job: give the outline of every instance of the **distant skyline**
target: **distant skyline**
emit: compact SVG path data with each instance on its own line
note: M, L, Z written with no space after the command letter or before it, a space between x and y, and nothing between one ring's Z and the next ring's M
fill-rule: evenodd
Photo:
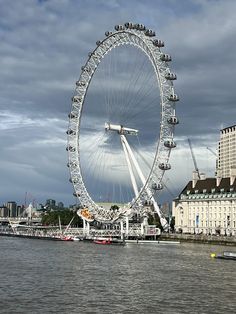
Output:
M128 21L141 23L156 31L157 36L165 42L164 51L172 55L171 69L177 73L178 79L175 85L180 101L177 106L177 112L180 122L176 129L175 138L178 147L172 151L171 158L172 170L167 174L165 182L172 194L176 196L191 177L193 165L187 139L191 139L199 169L208 176L214 176L215 164L215 157L206 147L216 151L221 128L236 124L235 88L234 84L236 57L236 22L235 18L236 2L232 0L161 0L157 1L93 0L62 0L35 1L30 0L12 1L0 0L0 120L0 141L1 145L0 164L1 185L0 192L0 204L13 200L20 204L24 204L25 192L28 192L37 203L42 203L49 198L61 201L66 205L75 203L72 185L68 182L69 172L67 167L66 134L69 113L76 80L80 74L81 67L87 59L88 52L94 49L96 41L104 37L104 31L113 30L115 24L122 24ZM165 199L171 200L173 196L164 191Z

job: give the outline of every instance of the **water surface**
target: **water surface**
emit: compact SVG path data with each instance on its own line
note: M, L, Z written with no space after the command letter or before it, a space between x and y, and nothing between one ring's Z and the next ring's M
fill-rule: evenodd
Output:
M210 258L210 252L221 252L229 248L218 246L195 244L167 245L139 244L128 244L124 247L120 246L104 246L86 242L59 242L29 239L0 237L0 313L120 313L236 313L236 261L216 260ZM236 247L230 249L236 251Z

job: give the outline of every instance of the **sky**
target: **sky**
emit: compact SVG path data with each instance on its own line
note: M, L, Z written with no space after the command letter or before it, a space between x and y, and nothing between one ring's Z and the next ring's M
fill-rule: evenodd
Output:
M96 41L103 38L105 31L114 29L114 25L129 21L143 24L156 31L157 36L165 42L164 51L170 54L173 60L171 68L178 76L175 87L180 99L176 109L180 124L176 127L175 138L178 147L170 153L172 168L164 179L168 190L164 191L165 199L170 200L179 193L191 178L193 163L186 138L191 139L199 170L210 177L214 176L216 158L206 147L216 151L221 128L236 124L235 89L236 65L236 22L235 18L236 2L232 0L159 0L154 1L96 0L23 0L19 1L0 0L0 142L1 146L0 161L0 205L8 201L15 201L19 204L24 204L27 191L27 202L45 203L46 199L50 198L63 202L67 205L75 203L72 187L68 180L67 153L65 149L67 144L66 132L68 125L68 115L71 105L71 97L74 93L75 81L79 78L81 67L87 60L88 52L94 49Z

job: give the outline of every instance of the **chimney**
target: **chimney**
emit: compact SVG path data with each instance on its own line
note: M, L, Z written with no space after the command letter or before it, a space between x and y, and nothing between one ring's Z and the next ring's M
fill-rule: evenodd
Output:
M193 171L192 176L192 188L195 188L196 184L198 180L198 172L197 171Z
M200 173L200 180L205 180L206 178L206 177L205 173Z
M230 171L230 185L232 186L234 183L236 175L236 168L234 167L235 168L231 168Z
M217 188L220 184L222 177L218 176L216 178L216 186Z

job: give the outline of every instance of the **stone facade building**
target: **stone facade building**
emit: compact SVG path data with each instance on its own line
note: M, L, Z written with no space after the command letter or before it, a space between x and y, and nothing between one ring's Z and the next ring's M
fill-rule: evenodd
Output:
M193 172L193 178L191 182L190 180L178 197L173 202L173 216L175 216L175 230L183 233L200 234L198 233L208 234L236 235L236 183L235 176L232 176L224 178L206 178L203 176L199 180L196 172Z

